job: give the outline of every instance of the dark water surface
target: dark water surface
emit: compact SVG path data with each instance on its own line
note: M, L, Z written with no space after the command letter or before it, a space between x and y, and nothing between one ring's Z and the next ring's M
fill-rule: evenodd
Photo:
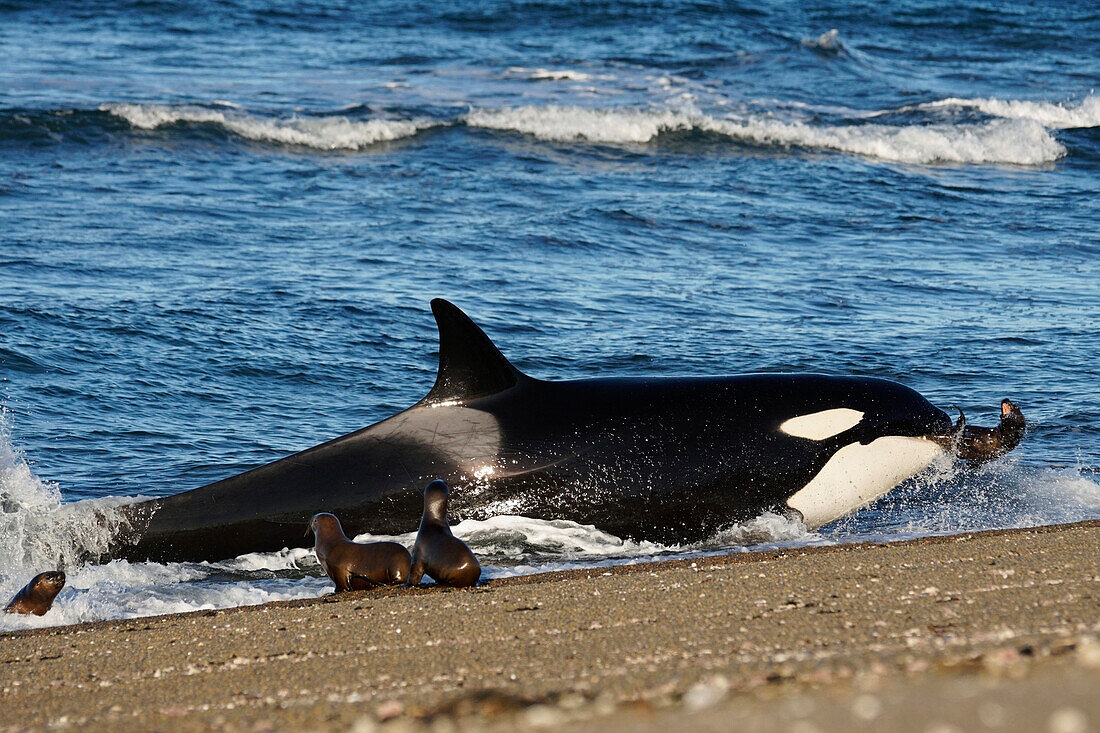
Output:
M134 2L46 4L0 1L0 402L8 410L0 442L4 590L19 585L40 554L33 528L63 500L171 493L221 478L381 419L421 398L434 379L436 342L427 300L442 295L469 311L520 369L544 378L803 370L889 377L913 386L942 407L959 404L975 423L993 424L1001 397L1018 399L1034 428L1013 458L977 475L948 474L913 484L849 519L797 541L819 541L1100 517L1100 326L1100 12L1087 3L824 3L809 11L797 3L328 3L323 10L286 2ZM93 571L69 590L77 618L155 612L149 602L120 610L97 605L96 583L136 583L171 609L252 601L230 581L253 565L215 571L162 566ZM485 526L482 550L503 565L585 559L598 533L569 544L581 529ZM295 593L283 572L300 558L258 565L272 570L276 593ZM602 555L646 555L663 548L628 544Z

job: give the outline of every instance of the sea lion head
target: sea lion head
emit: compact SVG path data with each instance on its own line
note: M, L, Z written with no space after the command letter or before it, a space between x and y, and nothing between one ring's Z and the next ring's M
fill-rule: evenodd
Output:
M313 516L310 521L305 534L307 535L312 531L318 540L332 536L343 537L344 533L338 518L334 515L330 513L318 513Z
M1006 398L1001 401L1001 417L1002 421L1020 422L1025 422L1019 405Z
M446 523L449 494L449 487L442 479L435 479L424 490L424 516Z
M31 581L31 586L34 591L46 594L52 599L61 591L66 582L66 576L64 572L60 571L48 571L40 574Z
M1006 453L1016 447L1022 440L1027 428L1027 422L1018 404L1006 398L1001 402L1001 421L998 429L1001 439L1001 454Z
M4 610L8 613L43 615L49 611L55 598L65 585L66 577L62 571L49 571L38 574L22 589L16 595Z

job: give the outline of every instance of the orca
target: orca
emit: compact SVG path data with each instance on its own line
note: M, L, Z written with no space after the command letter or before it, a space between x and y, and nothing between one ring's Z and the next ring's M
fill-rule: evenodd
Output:
M590 524L620 537L679 543L703 540L722 528L770 510L795 515L813 529L863 506L953 451L962 428L913 389L883 378L810 374L749 374L720 377L599 378L570 381L543 381L516 370L478 326L453 304L438 298L430 303L439 329L439 363L435 385L419 403L380 422L253 470L193 490L128 506L130 530L111 555L134 560L177 561L211 560L302 545L302 527L319 511L338 515L349 533L400 534L418 525L425 483L440 477L453 487L450 511L459 519L509 514Z

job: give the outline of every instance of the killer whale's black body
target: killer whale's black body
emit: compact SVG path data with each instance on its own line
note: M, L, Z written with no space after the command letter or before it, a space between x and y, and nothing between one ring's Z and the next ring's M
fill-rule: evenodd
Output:
M113 556L163 561L210 560L304 544L302 529L317 512L335 513L351 536L367 531L378 534L406 533L418 525L424 484L438 476L454 486L451 510L459 518L515 514L547 519L562 518L593 525L619 536L678 542L704 538L723 526L779 507L814 478L844 446L869 444L885 435L915 438L948 434L953 426L947 414L907 387L885 379L804 374L756 374L711 378L616 378L555 382L533 379L517 371L468 317L447 301L432 301L440 333L440 361L436 385L420 403L379 423L242 474L190 491L129 507L133 534L116 548ZM862 416L855 425L820 439L792 436L779 428L789 418L830 410L853 411Z

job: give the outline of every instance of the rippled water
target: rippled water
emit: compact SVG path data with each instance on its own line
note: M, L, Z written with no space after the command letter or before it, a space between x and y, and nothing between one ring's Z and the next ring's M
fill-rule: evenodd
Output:
M521 370L546 379L635 374L675 375L800 370L885 376L915 387L940 406L961 405L974 423L992 424L1001 397L1016 398L1034 424L1014 456L976 473L941 470L814 534L771 517L688 548L632 544L577 525L504 518L458 525L495 574L765 542L814 543L1100 517L1100 419L1096 418L1100 309L1100 13L1086 4L907 2L743 5L732 3L590 3L328 4L322 11L287 2L84 2L58 7L0 0L0 405L0 592L14 592L72 537L90 548L103 541L103 518L122 497L172 493L247 469L385 417L419 399L434 381L436 344L427 299L446 296L470 312ZM70 569L70 586L43 620L1 619L0 625L62 622L319 594L325 588L306 552L290 552L209 565L124 564Z

